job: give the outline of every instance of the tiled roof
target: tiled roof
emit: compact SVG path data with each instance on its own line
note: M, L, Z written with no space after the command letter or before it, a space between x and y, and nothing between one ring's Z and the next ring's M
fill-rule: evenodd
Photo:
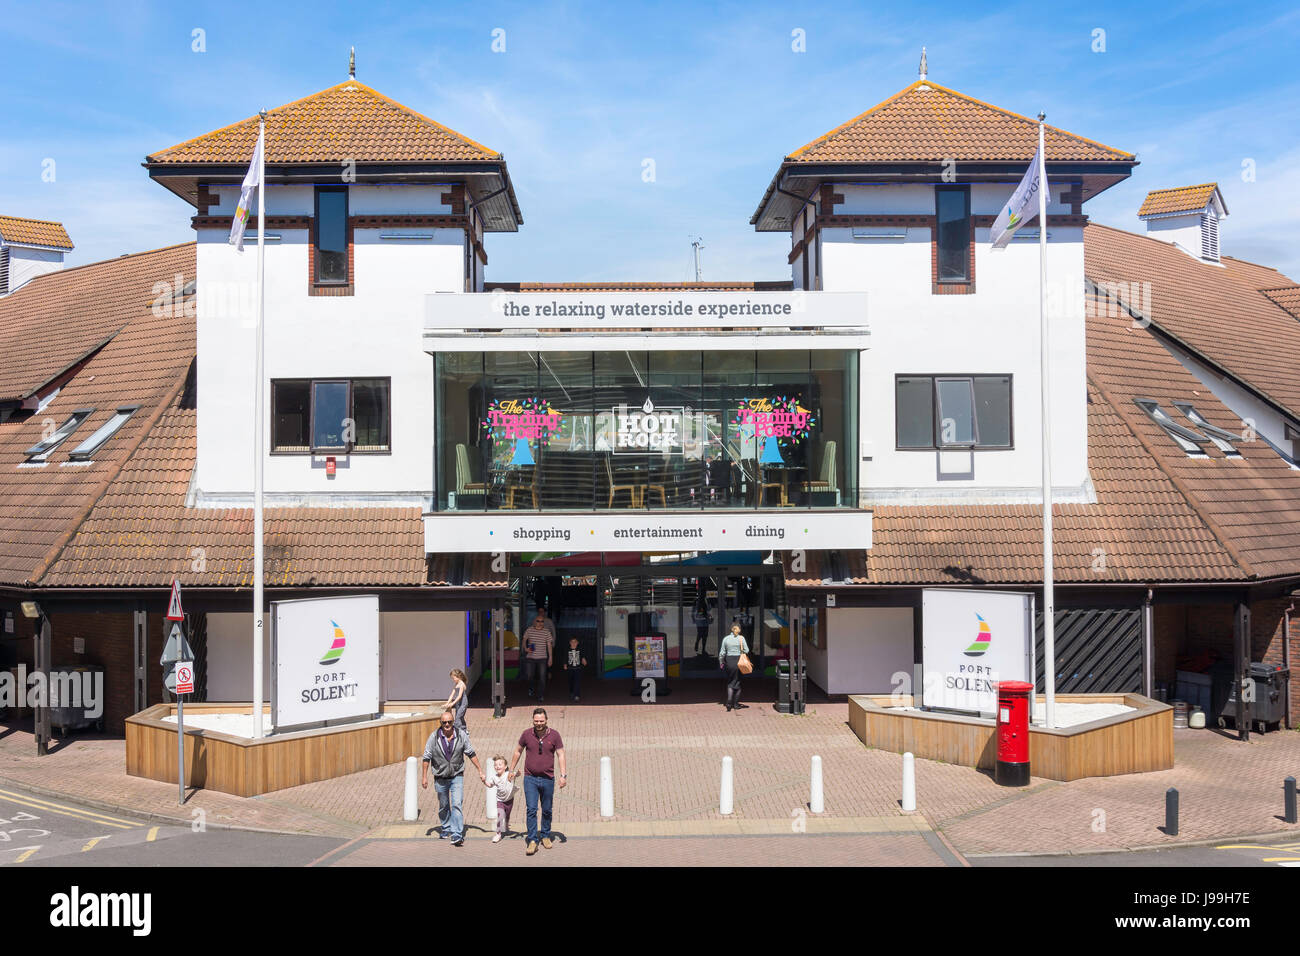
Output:
M72 250L73 245L63 225L59 222L4 216L0 216L0 241Z
M1108 283L1121 290L1120 300L1149 315L1153 324L1250 385L1278 405L1300 416L1300 374L1295 356L1300 356L1300 322L1257 291L1271 272L1271 286L1286 285L1286 278L1272 271L1234 261L1222 267L1200 261L1166 242L1090 223L1085 228L1085 271L1089 281ZM1131 301L1133 286L1150 289L1150 305Z
M443 162L500 160L500 154L388 98L362 83L351 80L267 112L266 129L266 163L275 164L336 162L348 159L358 162ZM147 156L148 164L248 164L257 139L258 116L252 117Z
M928 81L918 81L871 109L793 152L787 159L796 162L941 162L949 158L962 162L997 161L1029 161L1037 150L1038 124L1035 120L991 105ZM1047 161L1133 161L1135 156L1048 125L1045 130Z
M1220 263L1235 278L1253 288L1260 290L1277 288L1295 285L1293 281L1277 269L1221 254Z
M673 282L565 282L545 283L535 282L503 283L487 282L487 288L517 288L519 292L596 291L751 291L759 290L790 291L793 284L788 280L778 280L764 281L755 281Z
M1149 192L1138 212L1138 217L1184 212L1199 212L1209 203L1218 187L1215 182L1200 185L1162 189Z
M0 400L25 398L101 346L129 323L142 317L159 294L154 287L160 282L174 285L176 274L194 277L195 243L180 245L44 274L31 280L11 294L0 299Z
M1271 301L1300 320L1300 284L1276 289L1265 289L1260 292Z
M14 392L15 371L25 360L51 369L83 355L86 344L116 333L61 389L45 408L29 417L0 422L0 582L21 584L38 577L170 400L180 392L194 357L194 320L182 303L173 309L150 309L155 281L172 282L178 273L186 283L194 275L194 243L39 277L0 304L0 348L0 362L8 377L6 392ZM139 409L99 451L91 463L69 463L68 452L113 416L118 406L139 405ZM42 466L24 465L27 449L81 408L96 409Z

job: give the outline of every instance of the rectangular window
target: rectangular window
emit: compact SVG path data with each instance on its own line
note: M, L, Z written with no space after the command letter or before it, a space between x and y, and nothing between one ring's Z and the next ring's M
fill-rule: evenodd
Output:
M272 452L282 454L357 454L390 452L390 379L283 380L272 382Z
M29 461L42 462L46 460L49 454L72 434L87 417L94 412L94 408L76 409L67 420L49 437L29 448L24 452Z
M902 450L954 448L998 449L1012 447L1011 375L977 375L973 376L896 376L896 448Z
M118 408L113 416L84 441L68 454L70 460L87 460L118 431L125 422L132 416L139 406L127 406Z
M965 186L936 186L936 207L937 279L940 283L949 282L966 283L971 281L970 270L970 247L971 239L969 189Z
M318 187L316 194L315 236L316 244L316 282L323 284L345 284L349 283L347 237L348 199L346 187Z

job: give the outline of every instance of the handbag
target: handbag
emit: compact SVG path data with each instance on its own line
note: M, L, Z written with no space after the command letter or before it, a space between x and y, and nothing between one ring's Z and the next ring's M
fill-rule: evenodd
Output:
M753 670L753 665L747 654L742 652L739 657L738 662L738 670L743 674L750 674Z

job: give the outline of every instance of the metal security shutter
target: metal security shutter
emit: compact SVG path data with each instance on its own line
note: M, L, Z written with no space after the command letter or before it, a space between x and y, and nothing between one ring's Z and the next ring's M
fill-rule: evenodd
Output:
M1209 214L1201 214L1202 258L1215 262L1219 261L1219 245L1217 229L1217 218Z
M1060 693L1092 693L1141 692L1143 669L1142 613L1140 608L1074 609L1056 611L1054 639L1057 677L1055 690ZM1036 612L1035 629L1036 659L1036 686L1041 693L1045 679L1042 610Z

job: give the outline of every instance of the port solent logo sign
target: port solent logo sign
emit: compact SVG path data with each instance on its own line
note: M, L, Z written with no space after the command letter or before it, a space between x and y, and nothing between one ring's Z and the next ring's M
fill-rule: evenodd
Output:
M977 636L975 640L963 653L969 657L980 657L987 651L992 638L991 629L983 617L976 613L975 617L979 623Z
M351 719L366 719L379 713L379 616L377 595L363 595L274 602L272 606L272 670L275 677L272 688L273 726L277 730Z
M1020 593L926 589L922 595L923 672L922 705L928 709L938 709L990 716L996 711L999 681L1031 681L1033 677L1033 596Z

